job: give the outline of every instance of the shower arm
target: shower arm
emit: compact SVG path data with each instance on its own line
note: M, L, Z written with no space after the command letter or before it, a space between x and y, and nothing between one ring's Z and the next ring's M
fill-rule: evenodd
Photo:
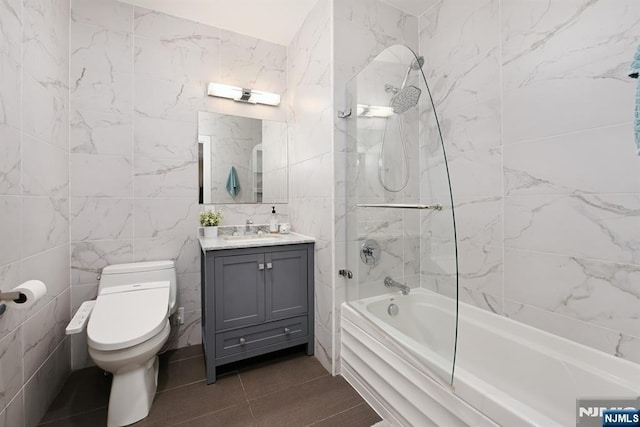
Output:
M373 208L381 208L404 209L423 209L439 211L443 210L442 204L437 203L433 205L421 204L357 204L356 207Z

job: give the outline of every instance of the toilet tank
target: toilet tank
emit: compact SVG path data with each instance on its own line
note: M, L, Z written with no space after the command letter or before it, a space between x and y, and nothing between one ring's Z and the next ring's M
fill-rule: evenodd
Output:
M103 289L109 287L146 282L165 281L170 281L170 287L169 308L171 314L175 313L177 285L176 271L174 262L169 260L161 261L142 262L110 265L103 268L99 283L98 294Z

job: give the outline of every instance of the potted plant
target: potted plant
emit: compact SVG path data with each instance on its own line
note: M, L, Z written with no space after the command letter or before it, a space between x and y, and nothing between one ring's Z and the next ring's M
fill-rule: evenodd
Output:
M204 228L204 238L217 238L218 232L218 227L223 217L221 211L207 210L200 213L200 223Z

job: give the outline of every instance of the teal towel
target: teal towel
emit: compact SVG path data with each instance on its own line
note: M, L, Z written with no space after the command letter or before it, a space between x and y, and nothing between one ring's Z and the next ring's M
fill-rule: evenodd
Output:
M226 188L230 195L234 198L237 196L241 189L238 177L237 172L234 166L232 166L229 173L226 185Z
M640 79L636 89L636 100L634 120L634 131L637 154L640 155ZM640 45L637 50L633 60L631 64L629 75L630 77L638 79L640 72Z

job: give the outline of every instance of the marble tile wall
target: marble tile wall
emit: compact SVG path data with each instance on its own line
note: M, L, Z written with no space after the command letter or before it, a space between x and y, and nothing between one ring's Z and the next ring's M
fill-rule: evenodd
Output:
M185 321L173 346L180 347L201 342L200 330L198 214L202 208L198 203L197 112L207 111L280 121L286 121L286 106L275 107L243 104L206 96L206 83L212 81L286 94L287 47L111 0L71 0L70 81L71 110L70 211L72 307L77 308L82 301L96 297L99 270L108 264L162 259L175 259L178 276L178 305L185 307ZM270 205L221 205L214 207L223 211L225 224L239 224L250 218L256 223L266 223L270 213ZM90 363L86 353L86 337L77 334L72 342L74 370ZM287 220L288 206L284 203L277 206L281 221Z
M315 355L327 370L333 371L332 305L333 301L332 259L333 253L333 190L331 185L333 181L332 96L332 67L331 0L318 0L288 47L288 82L289 162L289 214L293 230L315 237Z
M70 212L69 207L69 5L68 1L9 0L0 3L0 154L0 289L10 289L29 279L42 280L47 286L47 293L38 303L26 310L9 309L0 318L0 426L32 426L37 424L70 372L69 340L63 334L70 317L69 227Z
M640 3L630 0L611 2L572 0L568 2L500 0L443 0L420 17L420 52L426 57L425 72L433 90L449 156L459 238L461 300L629 360L639 361L638 297L640 210L640 158L634 153L632 115L636 81L627 78L627 69L640 39Z

